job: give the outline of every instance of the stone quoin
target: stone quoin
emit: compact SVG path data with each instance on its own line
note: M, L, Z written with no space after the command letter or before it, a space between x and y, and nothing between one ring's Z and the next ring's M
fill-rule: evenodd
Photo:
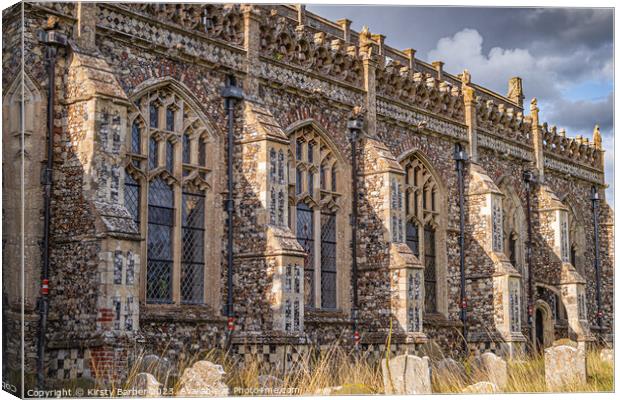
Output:
M591 345L613 339L613 212L605 200L604 152L598 127L591 138L572 137L539 119L537 101L525 102L520 78L511 78L506 96L479 86L467 71L453 76L449 66L415 59L415 49L399 50L385 45L383 35L351 30L349 21L332 22L294 5L253 5L134 3L22 3L3 12L3 283L4 354L6 368L19 369L24 356L27 375L36 373L44 217L44 175L47 159L47 109L52 110L52 189L49 235L49 305L43 353L46 379L102 378L124 379L136 348L175 361L184 354L229 346L239 358L257 355L282 368L316 346L354 346L354 316L361 348L384 358L389 334L391 355L421 355L433 345L452 358L464 352L461 306L466 306L466 349L477 356L489 351L506 358L533 347L544 348L560 337ZM454 150L457 143L464 147L464 304L460 301L459 196ZM228 119L221 91L231 76L245 97L234 103L232 177L227 176ZM54 82L48 82L47 44L40 40L40 31L66 35L68 44L57 48ZM598 315L592 187L598 189L601 319ZM227 263L227 179L233 178L233 266ZM354 154L347 124L354 110L364 118ZM226 308L230 266L234 315L229 336ZM353 269L351 217L357 215L356 276ZM25 352L21 353L22 297ZM51 84L55 89L54 104L47 105ZM530 184L523 180L526 170L533 175ZM21 291L21 261L26 277Z

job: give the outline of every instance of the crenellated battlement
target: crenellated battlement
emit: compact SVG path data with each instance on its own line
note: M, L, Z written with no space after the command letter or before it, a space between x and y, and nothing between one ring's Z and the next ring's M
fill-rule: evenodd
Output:
M369 61L374 67L374 86L378 115L384 114L387 104L392 112L384 116L404 122L421 118L407 115L418 110L458 125L452 129L461 129L466 124L463 87L463 74L454 75L444 71L444 62L436 61L430 63L417 59L415 49L398 50L385 44L385 35L371 33L366 27L359 32L352 30L350 20L331 21L308 11L301 5L286 5L192 4L131 3L127 4L99 4L98 26L106 30L116 31L126 36L138 38L152 49L168 50L167 54L224 65L235 70L243 70L248 43L244 26L244 14L250 11L258 21L260 39L258 52L261 62L272 65L257 76L304 90L311 90L314 96L320 93L344 104L359 101L360 94L367 90L364 63ZM510 79L508 94L504 96L471 82L470 77L466 85L472 91L476 130L484 137L480 143L493 143L492 148L517 146L526 151L534 146L531 115L524 115L521 78ZM545 123L540 126L543 152L564 161L602 171L602 147L598 131L598 145L584 137L568 138L565 133ZM76 3L33 3L37 7L73 19L78 12Z
M597 125L593 133L593 140L591 141L586 137L580 135L573 138L567 137L565 129L558 130L556 126L549 127L548 123L544 122L541 127L542 133L542 144L543 150L547 153L567 159L573 162L583 164L598 169L602 168L601 162L603 149L600 146L600 132ZM598 145L596 139L598 135Z

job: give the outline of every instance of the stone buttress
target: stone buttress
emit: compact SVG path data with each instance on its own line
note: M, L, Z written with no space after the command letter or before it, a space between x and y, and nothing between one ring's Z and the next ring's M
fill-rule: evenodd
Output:
M94 302L88 303L95 308L82 310L97 317L89 323L83 314L71 316L73 307L67 303L71 298L51 295L50 322L57 321L62 327L48 331L49 343L48 349L49 361L57 378L62 379L88 375L106 380L120 379L128 373L127 350L138 330L139 306L140 237L134 222L124 205L123 185L125 172L122 163L124 158L128 100L108 64L84 43L84 48L73 43L68 58L66 86L67 139L61 144L72 157L64 160L59 179L64 179L69 167L81 174L81 179L73 182L81 186L72 189L80 191L83 208L87 210L91 228L83 234L56 235L52 262L55 268L83 265L89 271L81 279L91 276L96 280L86 285L80 284L80 279L64 279L69 270L52 272L50 286L56 286L65 293L75 291L79 293L90 288L88 295ZM86 260L76 247L93 248ZM76 318L76 324L66 323L67 318ZM57 212L55 218L63 218L63 212ZM61 197L56 207L63 207ZM83 297L77 296L74 301Z
M236 351L243 355L257 352L266 355L263 348L269 348L268 357L271 362L282 365L291 360L286 358L285 347L276 344L305 344L304 325L304 263L305 253L288 225L288 160L289 140L269 111L258 103L246 100L243 106L243 132L236 144L240 149L241 154L239 162L242 166L237 172L241 188L239 210L239 224L253 227L252 237L245 237L235 253L236 285L234 303L240 329L233 336ZM251 215L252 221L243 219ZM251 205L245 203L251 199Z
M387 337L391 333L392 350L416 350L418 345L425 343L427 339L423 331L424 289L424 275L423 266L405 242L405 215L404 170L384 144L372 137L364 137L360 152L362 154L360 184L363 194L360 198L359 237L359 294L360 320L362 321L361 340L362 345L370 347L383 353Z
M475 342L489 340L495 342L501 351L509 355L513 355L521 350L520 346L526 340L521 331L521 275L513 266L504 252L504 244L502 223L502 200L504 196L480 165L472 162L469 167L467 199L467 211L472 239L475 248L480 249L481 255L477 262L478 274L468 274L467 278L472 279L468 292L468 298L473 287L487 281L487 298L492 300L492 304L470 304L473 315L484 320L485 329L471 334L470 341ZM481 314L479 310L484 310L485 314Z

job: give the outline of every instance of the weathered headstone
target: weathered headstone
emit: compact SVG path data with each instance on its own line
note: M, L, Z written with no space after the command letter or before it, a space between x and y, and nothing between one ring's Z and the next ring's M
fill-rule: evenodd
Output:
M507 363L500 357L490 352L488 352L474 358L472 366L474 376L477 380L484 381L488 381L497 385L500 390L506 388L508 381Z
M382 360L382 368L384 385L386 394L432 394L428 356L422 358L411 355L401 355L390 359L386 366L386 359Z
M229 395L229 390L225 383L221 381L225 372L221 366L208 361L198 361L190 368L184 370L179 382L179 387L178 396L215 396L220 397Z
M603 362L605 362L609 363L613 365L614 361L614 354L613 349L609 348L605 348L600 351L600 357Z
M499 389L497 385L491 382L486 381L482 381L468 386L461 391L464 393L498 393Z
M154 376L148 373L141 373L137 374L135 380L133 388L137 393L137 396L158 397L162 396L161 389L161 385Z
M461 379L465 377L465 370L463 366L452 358L448 357L443 359L436 363L433 373L435 378L440 379Z
M174 372L171 364L169 360L165 357L160 357L156 355L152 354L148 354L143 357L140 361L139 372L145 372L151 374L158 380L162 382L165 382L169 376Z
M560 390L568 385L576 385L585 384L586 380L586 364L585 355L583 351L571 346L562 345L560 346L555 346L545 349L545 377L547 388L551 391Z

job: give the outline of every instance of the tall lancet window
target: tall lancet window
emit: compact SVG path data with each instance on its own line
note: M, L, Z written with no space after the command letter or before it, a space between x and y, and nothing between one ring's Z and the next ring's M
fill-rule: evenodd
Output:
M521 274L521 288L525 287L528 272L525 257L525 242L527 238L527 227L525 213L521 200L515 189L518 185L514 182L512 177L506 177L499 182L498 187L504 196L502 199L502 208L503 252L516 270ZM520 298L514 303L519 305L521 314L525 314L527 307L527 291L523 290L512 291L513 298L516 292Z
M446 312L447 302L445 291L446 278L445 269L445 225L443 211L443 196L433 172L421 156L414 154L400 161L405 171L404 195L395 196L393 206L400 206L402 201L406 216L406 221L404 230L406 243L424 266L424 311L428 313ZM392 191L398 191L399 186L393 182Z
M135 101L136 109L129 115L131 133L128 137L127 149L130 160L126 168L124 192L125 206L138 226L144 224L141 234L145 234L142 256L145 261L144 284L141 296L147 304L204 304L210 285L206 284L207 269L214 263L205 257L206 248L211 238L205 234L208 228L209 215L213 213L213 201L209 193L212 159L218 151L207 149L214 143L210 138L205 119L199 112L198 106L179 93L170 85L147 91Z
M204 301L204 270L205 266L204 259L205 223L205 216L204 212L205 204L205 196L203 191L188 188L183 191L182 198L182 259L181 294L181 301L185 303L200 304Z
M174 213L174 195L173 190L163 178L159 177L150 183L148 195L148 221L147 284L147 301L154 303L171 303L172 299L173 237Z
M290 175L295 177L290 187L289 196L292 202L289 216L296 231L298 241L307 253L306 261L304 266L305 296L306 309L335 309L339 307L338 294L338 281L340 273L338 269L339 246L338 221L340 209L338 187L335 173L337 162L333 148L320 133L308 125L294 132L291 136L291 152Z

